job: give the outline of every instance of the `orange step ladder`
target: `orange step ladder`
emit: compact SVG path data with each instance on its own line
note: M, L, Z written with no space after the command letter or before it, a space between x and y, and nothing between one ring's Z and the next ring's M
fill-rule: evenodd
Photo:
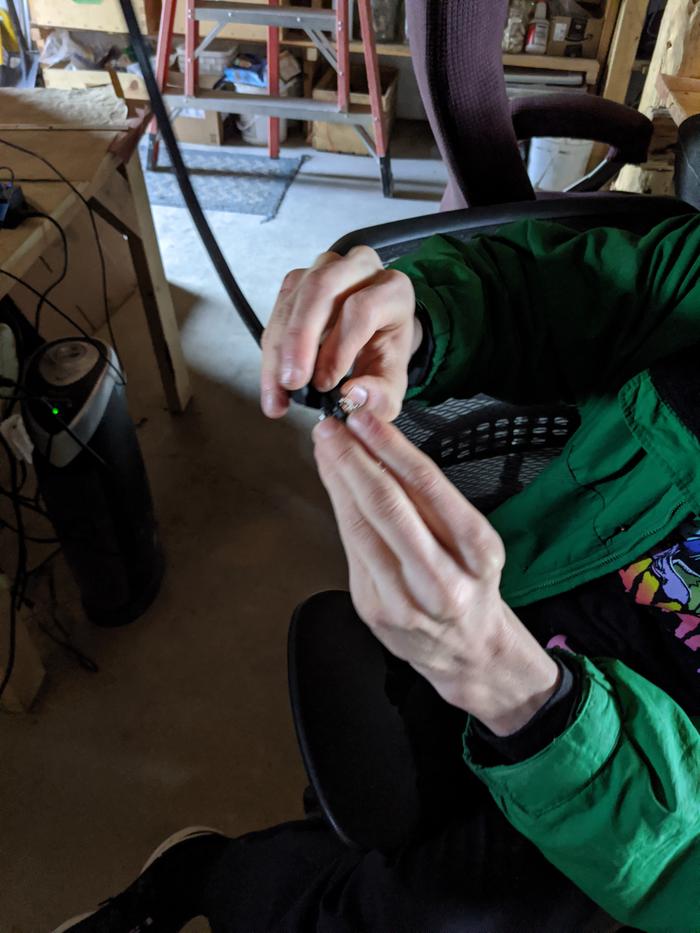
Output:
M163 0L156 59L156 79L170 113L189 107L228 113L266 115L269 119L268 147L271 158L279 158L280 146L279 117L307 121L319 120L350 125L359 134L370 153L379 162L384 197L392 197L393 187L387 117L383 110L380 74L371 5L371 0L357 0L370 103L370 108L350 104L350 25L349 0L334 0L334 9L322 9L279 4L279 0L268 0L267 6L224 0L185 0L185 59L184 94L168 87L169 58L172 45L176 0ZM267 26L268 97L221 90L200 89L198 79L200 54L229 23ZM280 28L302 29L337 73L338 90L336 102L279 96ZM149 167L155 167L158 155L157 129L154 120L149 129ZM214 21L215 27L200 42L199 21Z

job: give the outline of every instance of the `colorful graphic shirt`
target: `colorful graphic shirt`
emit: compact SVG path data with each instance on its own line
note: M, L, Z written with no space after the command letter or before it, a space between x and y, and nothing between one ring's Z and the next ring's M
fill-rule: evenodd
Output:
M667 624L673 627L673 635L681 641L688 651L697 652L697 672L700 673L700 518L694 518L683 523L658 549L619 572L624 588L638 604L659 610L667 616Z
M700 715L700 516L683 522L660 544L628 566L582 585L571 591L516 610L518 615L545 649L558 648L594 658L617 658L665 691L691 716Z

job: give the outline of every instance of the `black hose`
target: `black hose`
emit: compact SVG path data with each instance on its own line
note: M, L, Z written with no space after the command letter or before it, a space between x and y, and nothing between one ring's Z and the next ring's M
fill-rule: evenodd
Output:
M198 232L233 306L259 346L264 328L237 283L217 243L200 205L190 180L171 126L170 120L151 66L149 53L146 47L130 0L119 0L129 33L133 51L140 67L160 133L165 144L184 200Z

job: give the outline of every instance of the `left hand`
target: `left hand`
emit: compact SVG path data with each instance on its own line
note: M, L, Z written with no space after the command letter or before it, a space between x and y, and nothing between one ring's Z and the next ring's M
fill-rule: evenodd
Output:
M359 410L343 424L329 417L314 428L315 454L321 478L330 496L348 560L352 598L358 614L390 652L407 661L428 680L446 701L475 715L498 735L510 734L525 724L556 689L559 675L557 665L503 601L498 588L505 557L503 544L488 520L467 501L433 463L394 428L377 420L369 411Z

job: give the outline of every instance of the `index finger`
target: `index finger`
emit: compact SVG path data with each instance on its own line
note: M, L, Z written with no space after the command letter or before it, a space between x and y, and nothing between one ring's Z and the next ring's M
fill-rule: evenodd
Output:
M479 577L500 573L505 561L504 547L499 535L484 516L465 498L430 459L418 449L393 426L381 422L368 411L361 409L348 418L347 426L375 458L385 464L392 472L438 541L469 572Z
M355 247L344 258L332 253L323 254L306 274L295 291L280 344L278 377L280 385L290 390L300 389L312 379L322 338L347 295L369 281L384 269L375 251L365 247Z

